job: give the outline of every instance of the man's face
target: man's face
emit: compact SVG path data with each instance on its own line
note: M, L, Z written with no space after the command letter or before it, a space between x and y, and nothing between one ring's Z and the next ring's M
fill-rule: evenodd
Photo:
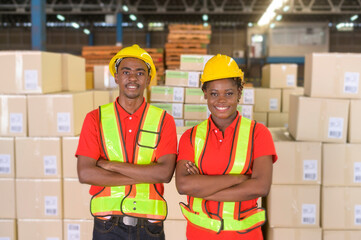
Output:
M150 82L151 77L149 76L148 71L147 65L142 60L135 58L124 58L120 63L118 67L118 71L115 75L115 81L119 86L119 97L124 96L129 99L135 99L140 97L143 98L143 94L144 90Z

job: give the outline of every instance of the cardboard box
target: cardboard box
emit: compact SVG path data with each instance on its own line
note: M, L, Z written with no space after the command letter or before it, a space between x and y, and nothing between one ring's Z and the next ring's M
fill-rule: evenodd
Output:
M244 87L242 91L241 99L240 100L239 104L244 104L253 105L255 102L255 91L253 87Z
M345 100L314 98L292 95L290 96L289 129L290 133L296 140L307 141L335 142L340 143L345 143L347 138L347 134L349 110L349 101Z
M65 53L61 54L62 58L62 90L65 91L84 91L88 88L86 88L85 63L85 59L82 57L77 56L69 54L63 54Z
M283 127L287 128L288 126L288 121L289 117L288 113L275 113L269 112L268 115L268 127Z
M119 91L116 87L116 89L108 90L93 90L93 109L95 109L102 105L107 104L111 102L114 102L119 95ZM146 92L146 91L147 90L143 91Z
M261 83L262 87L267 88L293 88L297 87L297 64L267 64L262 67L262 78Z
M59 179L16 179L16 199L17 219L62 219L63 214L62 203L62 181Z
M16 159L16 177L19 178L46 179L56 179L61 178L62 174L61 151L61 142L60 138L48 138L26 137L20 137L15 139Z
M352 187L322 187L322 218L321 222L323 230L361 230L361 193L360 188Z
M322 229L320 228L267 228L266 235L267 236L267 240L322 240Z
M290 95L303 95L304 93L304 88L302 87L296 87L298 88L288 89L282 89L282 112L287 113L285 112L289 112L289 101Z
M61 54L55 53L36 51L2 51L0 54L0 71L2 74L0 82L0 94L26 94L60 92L62 89Z
M52 220L48 219L44 220L34 219L19 219L18 222L18 240L26 240L33 239L42 240L40 239L49 240L59 240L63 239L63 225L62 220Z
M312 185L321 184L322 175L321 177L322 146L321 142L298 142L290 140L288 141L275 141L275 146L278 157L278 161L276 163L273 167L273 171L272 184L295 184Z
M0 178L14 178L15 176L15 147L14 138L12 138L0 137Z
M63 222L63 227L64 240L91 240L93 236L93 224L94 224L92 220L72 220L64 219Z
M17 235L16 220L14 219L0 219L0 239L7 240L15 240L17 239Z
M181 202L187 203L187 196L185 195L180 195L177 190L175 183L175 177L173 177L170 183L166 184L164 184L164 197L167 201L168 209L167 221L172 220L182 220L186 219L184 218L179 205L180 201Z
M348 132L348 142L353 143L361 143L361 128L360 124L361 120L361 100L351 100L350 103L350 116Z
M204 67L208 60L214 56L214 55L196 55L181 54L180 64L180 68L181 70L194 71L203 71Z
M153 102L170 102L183 103L184 101L184 88L182 87L178 87L158 86L152 86L151 88L151 92L150 97L151 95L150 101Z
M91 91L87 92L68 93L28 96L28 114L29 136L34 137L44 137L67 136L75 136L80 134L81 129L85 115L93 109L93 95Z
M94 68L94 89L100 90L104 90L108 89L117 88L117 83L116 83L114 78L111 74L109 70L109 66L107 65L95 65Z
M165 85L168 86L173 86L190 87L194 87L198 88L200 83L200 76L201 72L184 71L172 70L166 70L165 73Z
M179 103L152 103L150 104L159 108L163 109L169 114L175 118L183 118L183 105L185 104Z
M275 89L259 88L255 88L255 98L254 111L257 112L280 112L281 106L281 89Z
M268 117L267 112L253 112L253 120L254 120L258 123L260 123L266 126L267 126L267 119Z
M323 186L331 186L356 187L361 187L361 144L339 144L323 143Z
M208 106L205 104L184 104L184 119L187 120L197 120L201 119L205 120L209 117L210 113L209 109L208 111Z
M253 119L253 105L237 105L237 110L240 114L240 115L249 119Z
M185 103L190 104L190 103L199 104L207 104L207 100L205 99L204 98L204 94L201 88L185 88Z
M184 125L184 120L182 119L174 119L176 126L177 127L183 127Z
M90 207L91 195L89 194L89 190L90 186L86 184L81 184L77 178L64 178L63 184L64 218L67 219L87 219L91 220L93 218L90 212Z
M267 210L268 222L270 227L305 228L320 228L320 185L272 185L271 190L267 198Z
M287 129L288 128L281 127L279 128L269 128L269 130L272 136L274 142L294 142L294 139L292 137L289 133Z
M166 239L175 240L186 240L186 231L187 221L185 220L166 220L164 223L164 230L166 238Z
M305 74L304 79L305 95L312 97L333 98L361 98L361 54L351 53L313 53L311 54L306 54L305 59Z
M86 72L86 89L89 90L93 89L94 87L94 73L93 71L91 72Z
M0 219L15 219L16 217L15 196L15 179L13 178L0 178L0 189L1 193L0 204Z
M205 120L205 119L203 120L185 120L185 126L189 128L190 128L199 124Z
M63 174L63 178L78 178L77 171L77 159L75 155L77 149L79 138L80 137L63 137L62 140L62 162Z
M27 136L27 111L26 96L22 95L0 95L0 136Z
M361 239L361 231L355 230L356 231L344 230L324 230L323 233L323 240L341 240L339 239L348 240L357 240Z

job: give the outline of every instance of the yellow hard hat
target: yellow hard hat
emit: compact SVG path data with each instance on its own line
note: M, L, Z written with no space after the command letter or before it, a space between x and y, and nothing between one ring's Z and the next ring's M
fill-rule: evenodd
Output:
M200 81L203 83L219 79L232 78L236 78L240 77L243 82L244 74L242 71L238 66L234 59L230 57L225 55L217 54L217 55L211 58L205 65Z
M156 74L156 70L155 66L151 57L145 50L141 48L136 44L132 45L132 46L121 49L111 60L109 64L109 67L110 73L114 76L117 70L116 67L116 63L118 59L129 58L137 58L145 62L146 64L150 69L151 83L154 78L155 78Z

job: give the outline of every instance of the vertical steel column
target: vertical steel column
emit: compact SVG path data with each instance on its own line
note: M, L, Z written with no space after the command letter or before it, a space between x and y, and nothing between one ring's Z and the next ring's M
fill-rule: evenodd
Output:
M123 40L123 30L122 26L123 20L123 14L121 13L117 13L117 17L116 30L116 45L118 46L120 45L121 47Z
M90 46L94 46L94 34L91 32L88 36L88 45Z
M32 0L31 3L31 15L32 27L31 31L32 49L34 50L38 50L45 51L46 49L46 18L45 7L46 1L42 0Z
M146 48L150 48L151 44L151 37L150 32L147 32L146 35Z

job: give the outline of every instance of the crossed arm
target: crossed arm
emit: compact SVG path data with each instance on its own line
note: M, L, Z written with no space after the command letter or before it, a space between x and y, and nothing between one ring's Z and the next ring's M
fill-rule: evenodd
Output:
M176 169L176 185L179 193L195 197L203 198L209 200L225 202L230 201L245 201L265 196L269 193L272 177L272 166L273 168L272 156L263 156L255 159L253 163L252 175L200 175L196 166L191 162L187 160L182 160L178 161Z
M86 156L78 156L77 168L79 180L82 183L100 186L116 186L129 185L143 183L165 183L170 182L174 171L176 154L169 154L162 156L154 163L147 165L139 165L128 163L122 163L113 161L109 161L101 159L97 160Z

